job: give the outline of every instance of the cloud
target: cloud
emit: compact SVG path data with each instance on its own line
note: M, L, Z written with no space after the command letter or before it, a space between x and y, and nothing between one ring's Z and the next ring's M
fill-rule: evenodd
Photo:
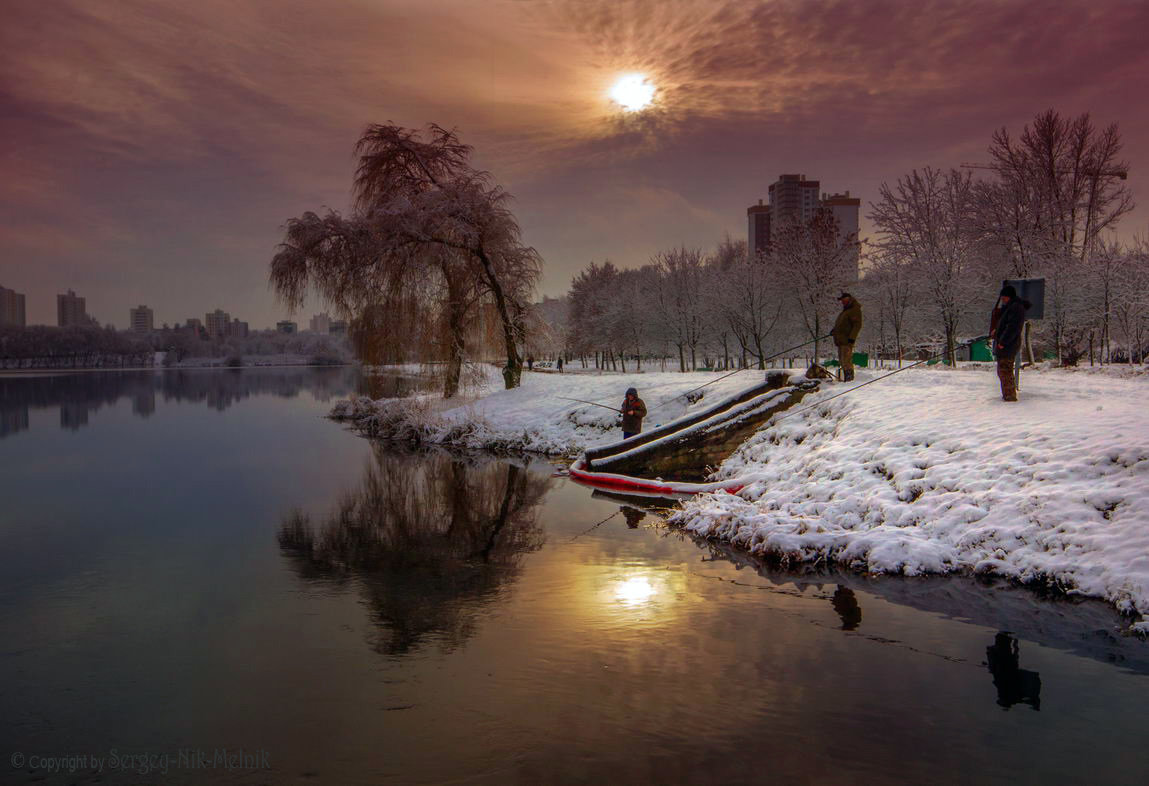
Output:
M1048 106L1121 124L1134 173L1149 163L1149 111L1126 96L1146 91L1149 57L1139 38L1149 26L1149 4L1115 1L1066 3L798 0L344 0L316 3L299 0L121 0L114 2L11 0L0 35L0 118L4 123L0 205L11 219L0 237L21 261L17 273L3 273L20 288L64 288L74 270L104 266L107 282L92 274L88 283L114 303L118 271L143 271L175 310L181 297L207 299L242 275L246 301L229 307L265 325L278 314L261 285L281 221L304 210L346 205L355 137L369 121L454 126L476 149L476 160L516 193L526 236L556 267L546 275L554 295L587 258L644 261L651 247L714 242L719 231L744 232L745 209L781 171L799 171L870 198L881 179L894 179L913 166L945 165L980 156L996 126L1019 127ZM657 110L625 116L604 97L618 73L645 71L659 88Z

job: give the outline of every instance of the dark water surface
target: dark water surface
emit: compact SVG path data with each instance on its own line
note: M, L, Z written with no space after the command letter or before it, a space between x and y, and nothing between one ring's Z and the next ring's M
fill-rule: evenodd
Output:
M75 373L0 378L0 781L90 783L1142 783L1149 779L1149 644L1113 634L1119 620L1102 604L1041 600L1028 591L958 579L903 580L779 572L667 529L655 515L552 476L550 465L438 454L413 455L374 446L322 418L334 399L362 387L347 369L247 369L173 372Z

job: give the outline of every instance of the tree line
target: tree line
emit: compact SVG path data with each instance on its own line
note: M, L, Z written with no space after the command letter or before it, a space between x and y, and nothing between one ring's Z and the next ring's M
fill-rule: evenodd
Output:
M678 248L660 252L638 269L620 269L610 262L593 262L572 279L565 324L550 324L551 333L563 335L562 350L567 356L622 370L668 359L682 371L704 367L762 366L768 357L795 344L809 343L799 354L817 359L838 306L837 295L846 287L862 302L867 315L861 345L883 357L898 359L920 355L922 347L941 347L952 364L959 338L972 338L988 332L989 314L1003 279L1042 277L1046 280L1045 315L1027 338L1028 360L1036 360L1034 345L1066 365L1088 357L1104 362L1143 362L1149 343L1149 240L1117 242L1111 232L1133 207L1117 124L1098 129L1088 114L1069 119L1050 109L1035 118L1016 139L1004 127L993 134L984 176L964 168L915 170L881 187L867 214L876 233L863 247L856 237L844 235L828 212L777 228L768 251L751 254L744 243L725 239L715 249Z

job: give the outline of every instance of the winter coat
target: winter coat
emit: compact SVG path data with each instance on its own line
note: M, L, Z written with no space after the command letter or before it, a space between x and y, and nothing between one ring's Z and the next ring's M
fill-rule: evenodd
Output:
M831 332L832 337L836 346L842 346L851 345L855 343L863 324L862 310L859 302L852 297L849 302L838 315Z
M1002 359L1012 359L1016 357L1020 349L1025 315L1031 304L1027 301L1015 298L1011 298L1009 303L1002 308L996 327L994 338L994 349L995 357Z
M621 409L623 414L622 421L622 430L626 433L640 433L643 419L647 413L646 407L642 399L637 397L633 399L624 399ZM627 413L634 412L633 415Z

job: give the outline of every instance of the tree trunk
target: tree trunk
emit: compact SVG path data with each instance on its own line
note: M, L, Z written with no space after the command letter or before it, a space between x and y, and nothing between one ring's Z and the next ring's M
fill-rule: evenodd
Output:
M503 376L506 389L512 389L520 385L522 372L522 361L517 349L515 338L515 326L510 316L502 287L495 273L493 265L481 247L476 251L483 268L488 285L495 299L497 309L502 325L507 360L503 372Z

